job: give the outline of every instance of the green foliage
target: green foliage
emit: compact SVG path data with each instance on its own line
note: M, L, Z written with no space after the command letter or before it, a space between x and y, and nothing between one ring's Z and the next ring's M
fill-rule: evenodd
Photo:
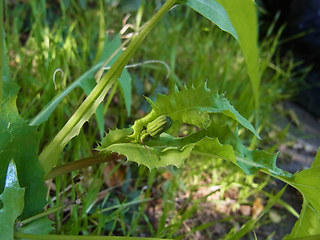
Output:
M237 33L239 40L240 46L246 61L247 69L251 82L253 88L253 92L255 96L256 109L258 112L259 104L259 96L260 80L261 78L259 69L260 67L259 53L257 43L258 45L258 27L257 14L254 1L250 0L228 1L230 0L217 0L225 9Z
M178 121L196 126L200 128L207 128L211 122L209 114L212 113L222 113L222 114L230 117L259 137L258 134L250 123L234 109L234 107L224 98L220 96L217 92L213 92L207 88L206 83L196 88L194 87L189 88L185 87L180 91L176 89L176 91L169 96L161 95L157 95L157 102L153 103L151 99L147 99L153 109L148 115L143 118L136 121L132 128L134 129L134 134L131 136L138 141L139 135L142 129L150 122L159 116L163 115L167 115L174 121Z
M247 66L247 69L252 85L256 103L256 111L259 107L259 89L261 76L259 70L259 58L257 42L258 44L258 32L257 15L254 3L254 1L250 0L233 1L225 0L219 0L215 1L209 0L187 0L186 4L219 26L221 29L226 31L233 35L239 42L245 58Z
M208 130L208 136L212 138L216 137L222 144L228 146L232 146L234 152L231 158L221 157L224 159L229 160L235 163L247 174L251 174L255 173L260 170L266 170L270 174L274 176L282 176L291 177L291 174L278 168L276 165L276 159L277 155L268 153L264 151L258 150L250 150L245 147L242 143L238 135L238 130L230 120L222 116L217 116L213 122ZM203 147L203 152L207 151L210 152L210 145L207 145L207 147Z
M19 184L16 166L15 167L14 161L10 161L7 171L4 190L0 197L0 201L2 204L0 211L0 225L1 239L6 240L13 240L14 224L18 216L20 216L23 210L24 206L24 197L25 189L21 188Z
M303 197L303 203L302 208L299 219L296 223L290 235L287 235L285 239L289 239L302 238L308 239L308 237L312 237L314 235L320 235L320 206L319 202L320 194L320 148L316 157L310 168L297 173L293 175L293 180L286 181L291 185L300 191Z
M251 124L237 112L227 100L216 93L210 90L204 85L197 88L193 87L189 89L185 87L183 90L175 92L166 96L162 95L158 95L156 103L148 99L153 109L148 115L143 118L136 121L132 128L135 134L130 135L130 129L116 130L109 133L98 149L108 154L111 152L117 152L127 156L128 161L133 161L145 165L150 169L172 165L179 167L183 164L184 160L189 157L193 149L205 153L215 155L232 162L236 164L247 174L252 174L260 170L265 170L271 175L291 177L291 174L284 171L276 167L276 156L260 150L249 150L242 144L237 132L238 132L237 124L241 124L257 134ZM159 115L168 115L173 121L177 121L194 125L202 129L183 138L175 138L170 135L160 135L160 138L151 140L147 144L150 153L149 157L139 140L140 132L145 126L149 126L147 120L152 121ZM213 117L208 113L214 113ZM139 136L137 140L135 136Z
M1 135L0 142L0 192L4 190L6 172L10 161L13 159L17 167L21 186L26 188L25 197L25 206L22 218L28 217L41 211L45 203L46 187L45 189L43 178L43 172L37 158L40 136L35 127L30 127L19 115L16 105L16 99L19 88L17 84L10 79L7 62L6 54L4 51L3 74L2 78L3 82L3 97L0 110L0 131Z

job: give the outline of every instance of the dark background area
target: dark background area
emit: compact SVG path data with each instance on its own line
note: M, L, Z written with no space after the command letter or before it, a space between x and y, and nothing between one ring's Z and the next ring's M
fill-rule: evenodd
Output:
M317 118L320 119L320 64L319 60L320 56L320 0L307 0L303 1L299 0L262 0L261 4L268 14L262 14L261 19L264 24L261 27L262 36L278 14L279 16L275 26L277 30L285 24L285 27L282 36L283 43L281 47L282 54L288 51L292 50L297 61L302 61L303 63L297 68L302 68L310 66L313 68L311 70L307 75L303 83L300 84L298 92L293 101L305 109Z

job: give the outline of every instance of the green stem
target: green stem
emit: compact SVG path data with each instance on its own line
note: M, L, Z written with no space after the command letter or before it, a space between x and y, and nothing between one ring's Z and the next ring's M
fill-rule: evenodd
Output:
M103 155L104 156L101 155L93 157L86 158L68 163L54 168L50 171L46 177L46 179L50 179L73 171L88 167L97 164L106 162L121 158L121 155L116 154L118 153L114 153L107 156Z
M22 225L24 225L34 221L45 216L49 216L48 215L60 210L64 208L69 205L61 205L57 206L50 208L45 211L33 216L22 221L21 222Z
M0 0L0 41L1 39L0 46L0 77L1 75L0 82L0 102L2 102L2 85L3 77L3 63L4 45L4 36L3 19L3 0Z
M125 237L111 236L88 236L62 235L43 235L29 234L17 232L15 232L14 237L17 239L22 239L41 240L90 240L143 240L160 240L160 238L149 238L133 237L129 237L123 236Z
M109 71L105 74L82 104L80 106L65 125L49 144L44 149L39 156L39 160L44 170L45 175L56 165L59 155L63 150L67 143L74 137L78 135L82 126L94 113L96 109L114 83L121 74L122 70L131 58L133 54L150 31L166 12L175 4L177 0L168 0L152 18L149 22L146 23L140 32L132 41L124 52L119 57L112 66Z

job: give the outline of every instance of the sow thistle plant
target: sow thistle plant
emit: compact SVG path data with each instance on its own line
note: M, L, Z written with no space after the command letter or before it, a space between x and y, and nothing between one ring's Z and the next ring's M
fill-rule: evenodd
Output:
M250 123L236 111L232 105L223 97L216 92L208 89L204 83L202 86L189 88L184 87L181 91L177 90L173 93L166 96L158 94L156 103L147 97L147 100L153 109L148 115L136 121L131 128L113 130L108 133L102 142L98 150L105 154L116 152L125 155L128 161L133 161L146 166L150 169L172 165L180 167L193 149L202 152L206 152L231 161L237 164L248 174L253 174L259 170L264 169L276 175L290 177L290 173L283 171L275 166L275 156L266 152L257 150L252 151L247 149L242 143L238 135L238 124L251 131L257 138L261 138ZM171 121L193 125L199 128L200 130L182 138L176 138L168 134L163 133L157 138L153 138L169 128L171 124ZM149 154L143 147L145 137L150 138L146 144Z
M227 0L167 0L161 8L140 30L132 39L125 51L119 55L112 66L91 91L88 91L88 96L64 126L38 156L41 135L37 132L37 127L48 119L60 100L57 98L29 123L20 117L15 103L19 88L10 78L4 41L1 41L1 79L0 152L0 185L2 193L0 197L2 204L0 211L0 230L2 239L61 239L60 235L46 235L53 230L52 223L46 215L62 208L58 207L44 211L46 191L44 180L65 173L66 168L70 171L80 168L79 162L75 161L66 166L57 166L59 156L69 141L79 133L83 125L95 113L108 92L123 74L123 70L141 43L162 16L178 3L192 8L216 24L223 30L234 36L239 42L245 58L254 95L257 114L255 119L259 123L259 89L260 79L257 40L257 23L255 7L252 0L231 1ZM247 175L261 171L283 181L299 190L304 198L301 214L291 233L285 239L315 239L320 236L320 173L320 154L318 153L315 160L310 168L294 174L282 170L276 166L277 155L258 150L250 150L242 143L238 133L240 127L249 130L256 138L260 139L259 135L249 121L239 114L226 98L214 91L208 89L205 82L198 86L185 86L177 88L168 95L158 95L156 101L146 98L152 108L151 112L144 117L135 121L132 127L110 130L103 139L98 148L101 155L108 156L115 152L126 156L127 160L142 164L151 169L172 165L180 167L193 151L208 153L230 161L239 166ZM176 137L166 133L172 124L188 124L196 126L198 130L183 137ZM238 239L247 233L246 225L236 233L233 239ZM90 74L103 67L106 63L100 62L90 70ZM272 200L269 208L281 197L284 189ZM78 236L63 236L63 239L78 239ZM97 239L114 239L114 237L93 237ZM3 29L3 16L1 16L1 29ZM80 239L93 239L82 235ZM256 220L252 220L248 224L254 224ZM4 39L2 30L0 39ZM87 166L94 163L87 161ZM3 7L1 1L1 15ZM77 84L82 85L80 80Z

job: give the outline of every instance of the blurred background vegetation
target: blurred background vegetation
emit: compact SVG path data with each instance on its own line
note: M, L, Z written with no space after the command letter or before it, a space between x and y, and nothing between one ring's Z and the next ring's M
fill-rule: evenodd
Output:
M278 182L261 173L248 177L233 164L210 156L195 155L187 160L182 170L172 167L151 171L134 163L127 163L120 157L112 162L76 171L47 182L49 189L49 205L70 204L65 208L49 217L55 220L56 232L61 234L143 236L162 237L184 239L232 239L233 234L252 217L257 217L269 200L281 187ZM42 110L47 103L93 66L97 61L107 35L110 40L119 36L124 41L153 15L162 1L88 0L39 0L21 1L7 0L6 5L5 28L11 74L21 87L17 103L19 111L25 119L30 120ZM119 87L109 93L104 103L105 128L110 129L127 127L150 110L144 96L155 99L157 93L167 94L177 85L197 85L206 81L209 88L223 93L241 114L252 121L255 113L253 93L242 53L236 40L196 13L182 6L178 6L171 10L149 35L132 59L131 64L142 63L146 61L160 61L164 63L143 64L128 70L132 79L132 93L131 112L129 116L125 105L124 94ZM297 68L301 63L294 60L292 52L279 55L280 37L284 27L274 28L278 20L275 16L270 22L262 22L264 29L260 34L260 48L262 80L260 89L261 101L261 121L259 130L264 139L263 144L251 139L242 131L241 136L248 146L259 147L275 152L279 144L285 140L285 130L274 128L273 115L277 114L277 105L283 100L291 98L297 92L297 87L307 72L308 68ZM279 239L291 230L297 213L286 201L280 200L273 209L266 213L256 225L249 227L246 239L255 239L252 230L263 239ZM64 98L50 118L38 128L42 135L41 146L49 142L62 127L85 97L82 89L76 88ZM83 128L79 136L68 144L60 160L60 164L96 155L94 150L101 137L94 117ZM260 16L268 14L260 2L258 9ZM63 75L59 72L55 75L56 87L52 79L56 69L62 69ZM189 126L180 130L182 135L188 134Z

